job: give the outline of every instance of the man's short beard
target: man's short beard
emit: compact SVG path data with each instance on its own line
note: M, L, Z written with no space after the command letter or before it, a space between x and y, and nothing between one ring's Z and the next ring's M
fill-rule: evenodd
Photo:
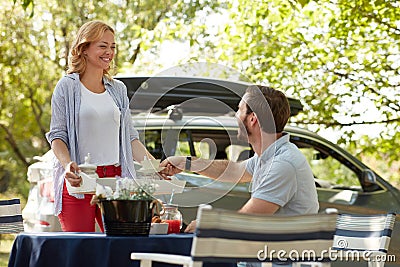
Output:
M242 141L249 142L249 140L250 132L246 123L244 120L239 123L239 128L237 136L238 140ZM246 116L245 120L246 118L247 118Z

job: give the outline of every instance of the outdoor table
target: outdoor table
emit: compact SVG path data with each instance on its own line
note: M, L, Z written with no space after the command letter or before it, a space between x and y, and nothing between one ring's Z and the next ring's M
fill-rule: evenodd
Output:
M10 256L9 267L78 267L83 266L88 267L92 266L99 267L138 267L140 262L129 259L132 252L143 252L170 253L182 255L190 255L193 234L150 235L149 237L119 236L107 236L102 233L79 233L53 232L51 233L20 233L15 239ZM154 264L154 266L167 266L160 264Z

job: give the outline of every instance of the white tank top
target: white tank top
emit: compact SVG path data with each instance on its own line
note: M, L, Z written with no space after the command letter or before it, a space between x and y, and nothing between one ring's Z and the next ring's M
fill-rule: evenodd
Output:
M113 99L107 91L99 94L91 92L81 82L81 103L79 113L78 138L78 142L80 158L80 162L84 162L84 158L89 152L91 156L91 164L99 166L119 164L119 142L120 112Z

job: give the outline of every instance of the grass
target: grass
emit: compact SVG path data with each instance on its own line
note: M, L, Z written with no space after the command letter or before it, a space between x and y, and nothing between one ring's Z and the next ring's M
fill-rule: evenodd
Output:
M12 247L14 240L16 235L10 234L1 234L0 237L0 267L7 267L8 265L9 257Z

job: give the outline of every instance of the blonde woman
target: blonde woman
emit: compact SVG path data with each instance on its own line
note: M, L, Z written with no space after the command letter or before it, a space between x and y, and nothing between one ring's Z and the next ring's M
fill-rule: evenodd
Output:
M139 140L138 135L131 122L126 86L122 82L112 79L109 72L115 53L116 46L113 28L100 21L90 21L81 26L73 43L69 57L69 67L66 75L60 79L55 88L52 98L52 113L50 129L46 136L56 157L54 169L55 213L59 218L63 231L84 232L95 232L95 220L103 231L101 214L97 205L90 205L91 194L69 194L66 188L66 183L76 186L80 185L81 179L76 173L79 169L78 165L84 163L84 158L89 152L91 156L91 163L97 166L97 174L101 177L113 177L118 176L134 178L136 177L133 161L143 161L145 154L148 158L153 158Z

